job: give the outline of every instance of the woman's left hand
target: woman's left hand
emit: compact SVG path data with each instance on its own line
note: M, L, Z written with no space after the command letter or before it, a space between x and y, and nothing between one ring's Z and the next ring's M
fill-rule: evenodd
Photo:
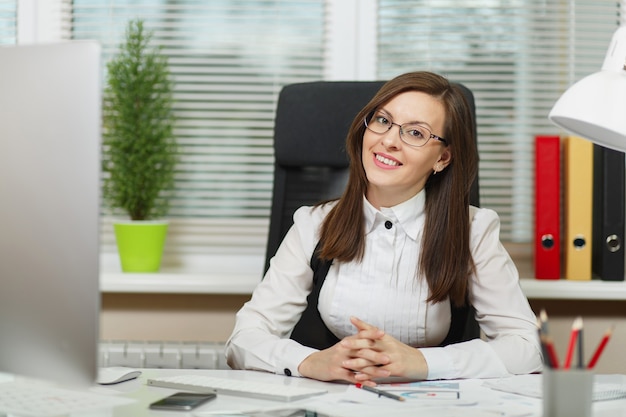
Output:
M358 330L357 337L342 341L343 346L354 351L349 355L354 358L345 361L344 366L351 369L358 369L361 374L359 379L368 380L377 377L382 369L389 372L391 376L396 376L414 379L426 379L428 374L428 366L420 350L409 346L399 341L393 337L385 333L381 338L373 339L367 336L378 328L355 317L351 317L351 322ZM363 360L377 365L362 367ZM383 364L380 360L380 357L387 357Z

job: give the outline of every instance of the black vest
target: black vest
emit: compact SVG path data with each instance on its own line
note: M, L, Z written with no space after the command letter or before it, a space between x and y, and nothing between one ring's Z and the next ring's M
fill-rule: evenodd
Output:
M313 253L310 264L314 272L312 290L307 299L307 306L292 332L291 338L303 345L322 350L330 347L339 342L338 338L327 328L320 315L318 308L318 300L321 289L333 260L323 261L318 257L320 244L318 243ZM451 324L447 336L439 346L443 346L478 337L479 331L477 323L469 318L473 318L474 310L467 302L464 306L460 307L451 306ZM468 324L474 328L468 329Z

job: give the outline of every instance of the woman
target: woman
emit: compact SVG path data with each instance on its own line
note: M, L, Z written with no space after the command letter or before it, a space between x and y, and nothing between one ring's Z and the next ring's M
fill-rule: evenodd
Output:
M393 376L415 379L435 379L497 377L541 370L541 358L534 315L519 286L517 270L499 240L499 218L494 211L469 206L469 192L478 167L472 114L461 90L442 77L427 71L401 75L386 83L355 118L348 133L346 149L350 157L350 178L342 198L313 207L301 207L294 215L294 223L270 263L269 272L237 315L237 322L226 348L227 361L232 368L261 370L328 381L337 380L375 385L375 379ZM485 338L441 346L451 326L452 308L470 302ZM331 342L306 341L308 329L300 324L310 292ZM315 258L332 265L322 277L321 289L313 284Z

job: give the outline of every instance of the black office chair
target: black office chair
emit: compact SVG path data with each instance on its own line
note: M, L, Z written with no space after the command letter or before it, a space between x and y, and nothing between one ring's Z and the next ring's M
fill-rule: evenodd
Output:
M269 261L276 251L287 231L293 223L292 217L295 210L304 205L313 205L324 200L340 197L348 180L348 158L345 151L346 135L355 116L369 101L385 82L380 81L358 82L331 81L293 84L285 86L280 93L277 106L274 136L275 157L273 194L268 241L266 251L265 272L269 267ZM468 340L479 336L479 328L472 311L464 328L462 337L457 333L455 339ZM478 206L479 201L477 178L471 189L470 204ZM474 99L470 90L461 85L474 113Z

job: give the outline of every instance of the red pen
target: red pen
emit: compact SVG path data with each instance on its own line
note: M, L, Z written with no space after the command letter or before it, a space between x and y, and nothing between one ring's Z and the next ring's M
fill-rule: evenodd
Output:
M588 369L592 369L596 364L604 349L609 340L612 335L613 329L612 325L605 333L594 353L587 367Z

